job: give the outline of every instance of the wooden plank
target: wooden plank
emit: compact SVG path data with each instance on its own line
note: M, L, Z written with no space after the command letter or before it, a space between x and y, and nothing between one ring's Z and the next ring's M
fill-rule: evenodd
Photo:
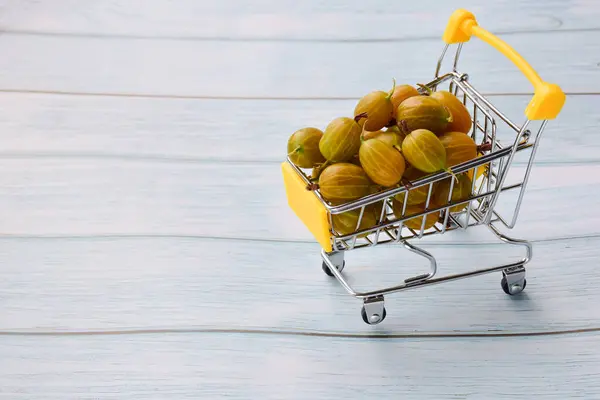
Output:
M439 39L450 15L457 6L431 0L403 4L401 9L392 8L383 0L371 1L367 3L306 1L301 3L289 1L238 1L234 2L185 0L174 3L162 0L144 4L143 8L135 2L119 1L97 1L93 3L59 0L49 4L42 2L4 2L2 22L5 31L140 37L175 37L186 39L219 38L227 39L344 40L401 40L414 37ZM598 27L599 8L588 2L585 6L554 0L545 2L542 11L538 0L521 1L518 6L506 1L498 1L484 5L478 0L463 1L460 6L473 12L483 26L493 31L506 33L539 30L588 29Z
M0 159L0 208L1 232L6 235L188 235L192 236L315 241L288 206L279 167L273 164L181 164L145 162L127 162L110 160L64 159L50 157L46 159L32 158ZM567 237L598 234L598 215L592 212L585 213L585 221L573 217L574 210L594 210L600 190L600 165L545 166L541 165L533 169L518 224L511 234L532 240L543 240ZM490 242L490 235L469 231L428 238L427 243L475 243ZM504 192L498 203L499 211L506 213L515 200L513 192ZM513 183L512 176L523 175L525 168L515 165L507 183Z
M15 400L35 398L54 399L76 398L89 400L99 398L156 399L173 398L292 399L327 398L364 399L366 391L375 398L446 399L532 399L596 398L600 393L598 373L600 339L598 335L522 338L507 340L480 339L376 340L352 340L339 338L283 337L244 335L154 335L81 337L4 337L0 343L0 353L3 361L0 376L0 398Z
M219 395L237 398L364 398L365 388L378 397L469 398L594 397L598 390L598 334L511 338L451 338L462 333L535 333L596 328L595 298L600 277L593 267L599 255L595 208L600 176L597 163L595 139L585 132L596 126L595 97L579 97L545 140L515 235L537 240L525 294L512 298L501 291L497 274L387 297L388 319L378 327L365 326L359 315L360 304L320 270L319 248L287 207L277 161L290 133L310 117L325 123L338 110L348 110L352 100L335 103L179 101L85 97L44 97L3 95L5 106L0 115L5 124L0 174L0 266L2 309L0 316L0 398L211 398ZM388 15L389 5L381 1L351 5L332 2L191 2L95 2L93 6L70 0L57 0L51 6L42 2L0 2L3 33L0 39L0 89L102 94L215 97L358 97L371 90L390 86L392 76L411 83L429 80L442 44L439 35L451 8L427 0ZM600 8L552 0L543 5L530 0L508 9L505 1L485 6L466 0L486 28L509 33L504 36L547 80L559 83L567 91L598 92L596 35L585 31L596 28ZM494 244L479 230L429 239L427 249L439 257L440 274L516 259L517 250ZM347 271L358 290L395 283L424 270L424 261L390 247L349 253ZM531 88L514 66L476 41L465 48L462 67L485 93L528 92ZM444 338L373 340L351 337L360 333L445 334ZM161 334L141 334L145 328L164 328ZM23 332L52 333L48 336L22 336ZM451 240L478 246L446 246Z
M295 130L305 126L315 126L323 130L331 120L338 116L351 115L357 100L325 101L303 101L185 100L15 94L0 94L0 117L6 133L0 149L0 155L59 155L65 157L126 158L149 159L163 162L238 161L280 162L284 159L288 138ZM536 161L544 163L575 163L600 161L600 140L594 129L599 123L597 111L599 96L569 96L561 114L547 126ZM493 96L490 101L517 123L522 123L529 96ZM500 124L499 134L508 139ZM230 117L234 109L235 118Z
M296 332L341 332L357 334L429 334L442 332L499 333L528 333L597 327L600 313L598 308L600 277L594 264L600 255L600 238L535 243L532 262L528 265L526 291L520 296L507 296L500 287L501 273L496 273L386 296L387 319L377 326L366 325L360 317L361 301L347 294L335 279L323 274L318 246L312 244L214 240L187 238L111 238L33 239L0 239L0 281L3 287L0 332L39 330L97 330L230 328L281 330ZM397 246L381 246L347 253L344 274L357 290L375 290L399 284L405 279L428 271L427 261ZM475 246L424 246L438 259L439 276L514 262L524 255L521 249L504 244Z
M4 56L0 61L0 88L14 90L37 90L75 92L96 92L126 94L287 97L307 96L312 97L359 97L373 90L391 88L393 76L400 83L426 82L433 77L436 63L443 47L443 41L423 43L418 41L387 43L223 42L109 40L101 38L34 37L4 34L0 41ZM549 41L544 33L511 35L509 43L526 58L545 80L557 83L566 91L600 91L600 82L596 79L598 43L595 36L584 32L566 32ZM483 92L531 92L531 85L512 63L481 41L471 41L463 50L459 68L470 74L472 82ZM75 54L78 60L76 64L66 64ZM443 70L448 70L451 63L447 61Z

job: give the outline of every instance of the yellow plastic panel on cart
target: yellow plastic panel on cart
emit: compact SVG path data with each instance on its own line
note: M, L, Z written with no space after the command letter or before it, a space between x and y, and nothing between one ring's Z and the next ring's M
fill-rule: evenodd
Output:
M492 46L514 63L528 79L534 87L534 96L526 108L525 113L528 119L533 120L555 119L560 112L565 102L566 98L564 93L558 85L543 81L534 69L529 65L525 59L506 43L494 35L479 26L473 14L466 10L462 9L458 9L451 16L443 35L443 39L447 44L462 43L469 41L472 35L473 35Z
M327 209L314 194L314 193L306 189L306 183L302 178L288 162L282 162L282 171L288 203L290 207L313 235L318 242L326 252L330 252L332 249Z

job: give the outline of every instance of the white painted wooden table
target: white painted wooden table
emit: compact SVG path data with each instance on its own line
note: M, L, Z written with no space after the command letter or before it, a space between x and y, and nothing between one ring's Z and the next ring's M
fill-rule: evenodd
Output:
M600 191L600 100L600 2L589 0L529 0L516 3L467 0L460 4L431 0L408 3L336 1L149 1L1 0L0 7L0 399L172 399L176 398L303 399L331 398L532 399L600 398L600 269L600 212L597 207ZM529 267L526 293L513 298L502 293L499 273L387 297L388 318L380 326L366 326L359 317L360 304L320 271L319 246L287 207L279 166L289 134L304 125L323 126L335 116L349 114L357 98L371 90L388 88L394 76L400 83L429 81L443 44L440 37L448 16L458 6L473 11L482 25L507 40L549 81L558 83L569 94L562 114L548 125L514 236L534 240L534 258ZM466 46L461 61L474 83L519 122L531 91L529 84L507 60L475 40ZM444 271L460 271L516 255L478 231L427 239L425 248L436 255ZM419 260L393 247L348 254L350 279L361 288L398 282L421 266Z

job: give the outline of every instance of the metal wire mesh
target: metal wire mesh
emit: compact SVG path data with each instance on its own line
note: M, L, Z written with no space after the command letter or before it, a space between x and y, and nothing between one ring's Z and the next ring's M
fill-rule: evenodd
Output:
M511 229L515 224L538 140L544 127L544 122L532 141L527 121L520 127L505 116L468 82L468 75L457 72L456 68L451 72L438 77L424 86L432 90L448 90L457 96L469 110L472 118L472 128L469 134L477 145L489 144L489 150L483 151L476 159L451 167L454 174L468 173L472 177L471 196L459 201L451 201L451 196L455 181L449 173L444 171L428 175L411 182L410 187L403 185L341 205L330 205L317 193L318 197L328 210L333 251L343 251L389 243L395 243L415 238L420 238L498 221ZM509 183L506 179L515 153L529 148L533 149L523 177ZM504 217L494 208L501 193L519 188L519 195L512 217ZM355 231L344 235L337 230L333 215L359 210ZM411 192L424 186L428 193L425 208L416 210L408 205L407 199ZM450 181L448 201L442 205L432 204L432 194L435 186L446 180ZM367 208L375 204L381 207L376 224L365 229L359 229ZM497 136L498 129L516 136L514 143L501 144ZM308 178L299 168L295 169L309 182ZM422 94L427 90L420 87Z

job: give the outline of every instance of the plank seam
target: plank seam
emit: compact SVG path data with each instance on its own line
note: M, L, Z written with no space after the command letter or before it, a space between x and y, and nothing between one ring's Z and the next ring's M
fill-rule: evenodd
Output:
M137 93L101 92L70 91L56 90L5 88L0 88L0 93L17 94L51 95L64 96L101 97L139 98L150 99L198 100L225 100L248 101L353 101L358 100L361 96L258 96L214 95L187 95L165 94ZM485 96L489 97L512 96L533 96L533 93L525 92L496 92L492 93L481 93ZM593 96L600 95L600 92L567 92L564 93L568 96Z
M278 165L283 161L276 159L238 159L202 157L169 156L165 156L157 154L127 154L109 153L61 152L32 152L12 151L4 152L0 151L0 160L23 159L62 159L66 158L73 159L90 160L113 161L136 162L149 162L171 164L218 164L241 165ZM553 166L563 166L596 165L600 164L600 159L594 160L562 161L563 160L551 161L535 161L534 165ZM524 166L528 163L524 161L514 161L512 165Z
M419 36L409 36L372 38L346 37L333 38L317 37L313 38L275 37L239 37L217 36L176 36L142 35L99 33L71 32L66 31L62 32L10 29L5 29L0 32L5 36L20 36L53 37L83 39L116 40L140 40L173 41L220 42L226 42L289 43L346 43L350 44L359 43L388 43L432 41L441 41L441 35ZM501 31L494 31L497 36L528 35L533 34L595 32L600 30L597 26L587 28L570 28L529 29Z
M262 238L217 236L209 235L161 234L93 234L71 235L29 235L0 233L0 240L97 240L148 239L178 239L232 241L249 242L274 243L306 244L317 245L316 241L306 240L295 240ZM532 243L544 243L562 241L568 241L600 238L600 233L591 233L589 234L529 240L528 241ZM441 247L454 246L505 246L505 244L496 241L492 242L457 242L450 243L432 242L423 244L423 246Z
M206 328L151 328L99 330L65 331L12 330L0 330L0 336L106 336L129 335L168 334L188 334L192 333L201 334L236 334L259 335L300 336L334 338L404 339L469 338L499 338L522 337L557 336L573 335L600 332L600 327L592 327L590 328L582 328L548 331L510 332L489 331L481 332L459 332L437 333L433 332L388 334L384 333L343 333L314 331L264 329Z

